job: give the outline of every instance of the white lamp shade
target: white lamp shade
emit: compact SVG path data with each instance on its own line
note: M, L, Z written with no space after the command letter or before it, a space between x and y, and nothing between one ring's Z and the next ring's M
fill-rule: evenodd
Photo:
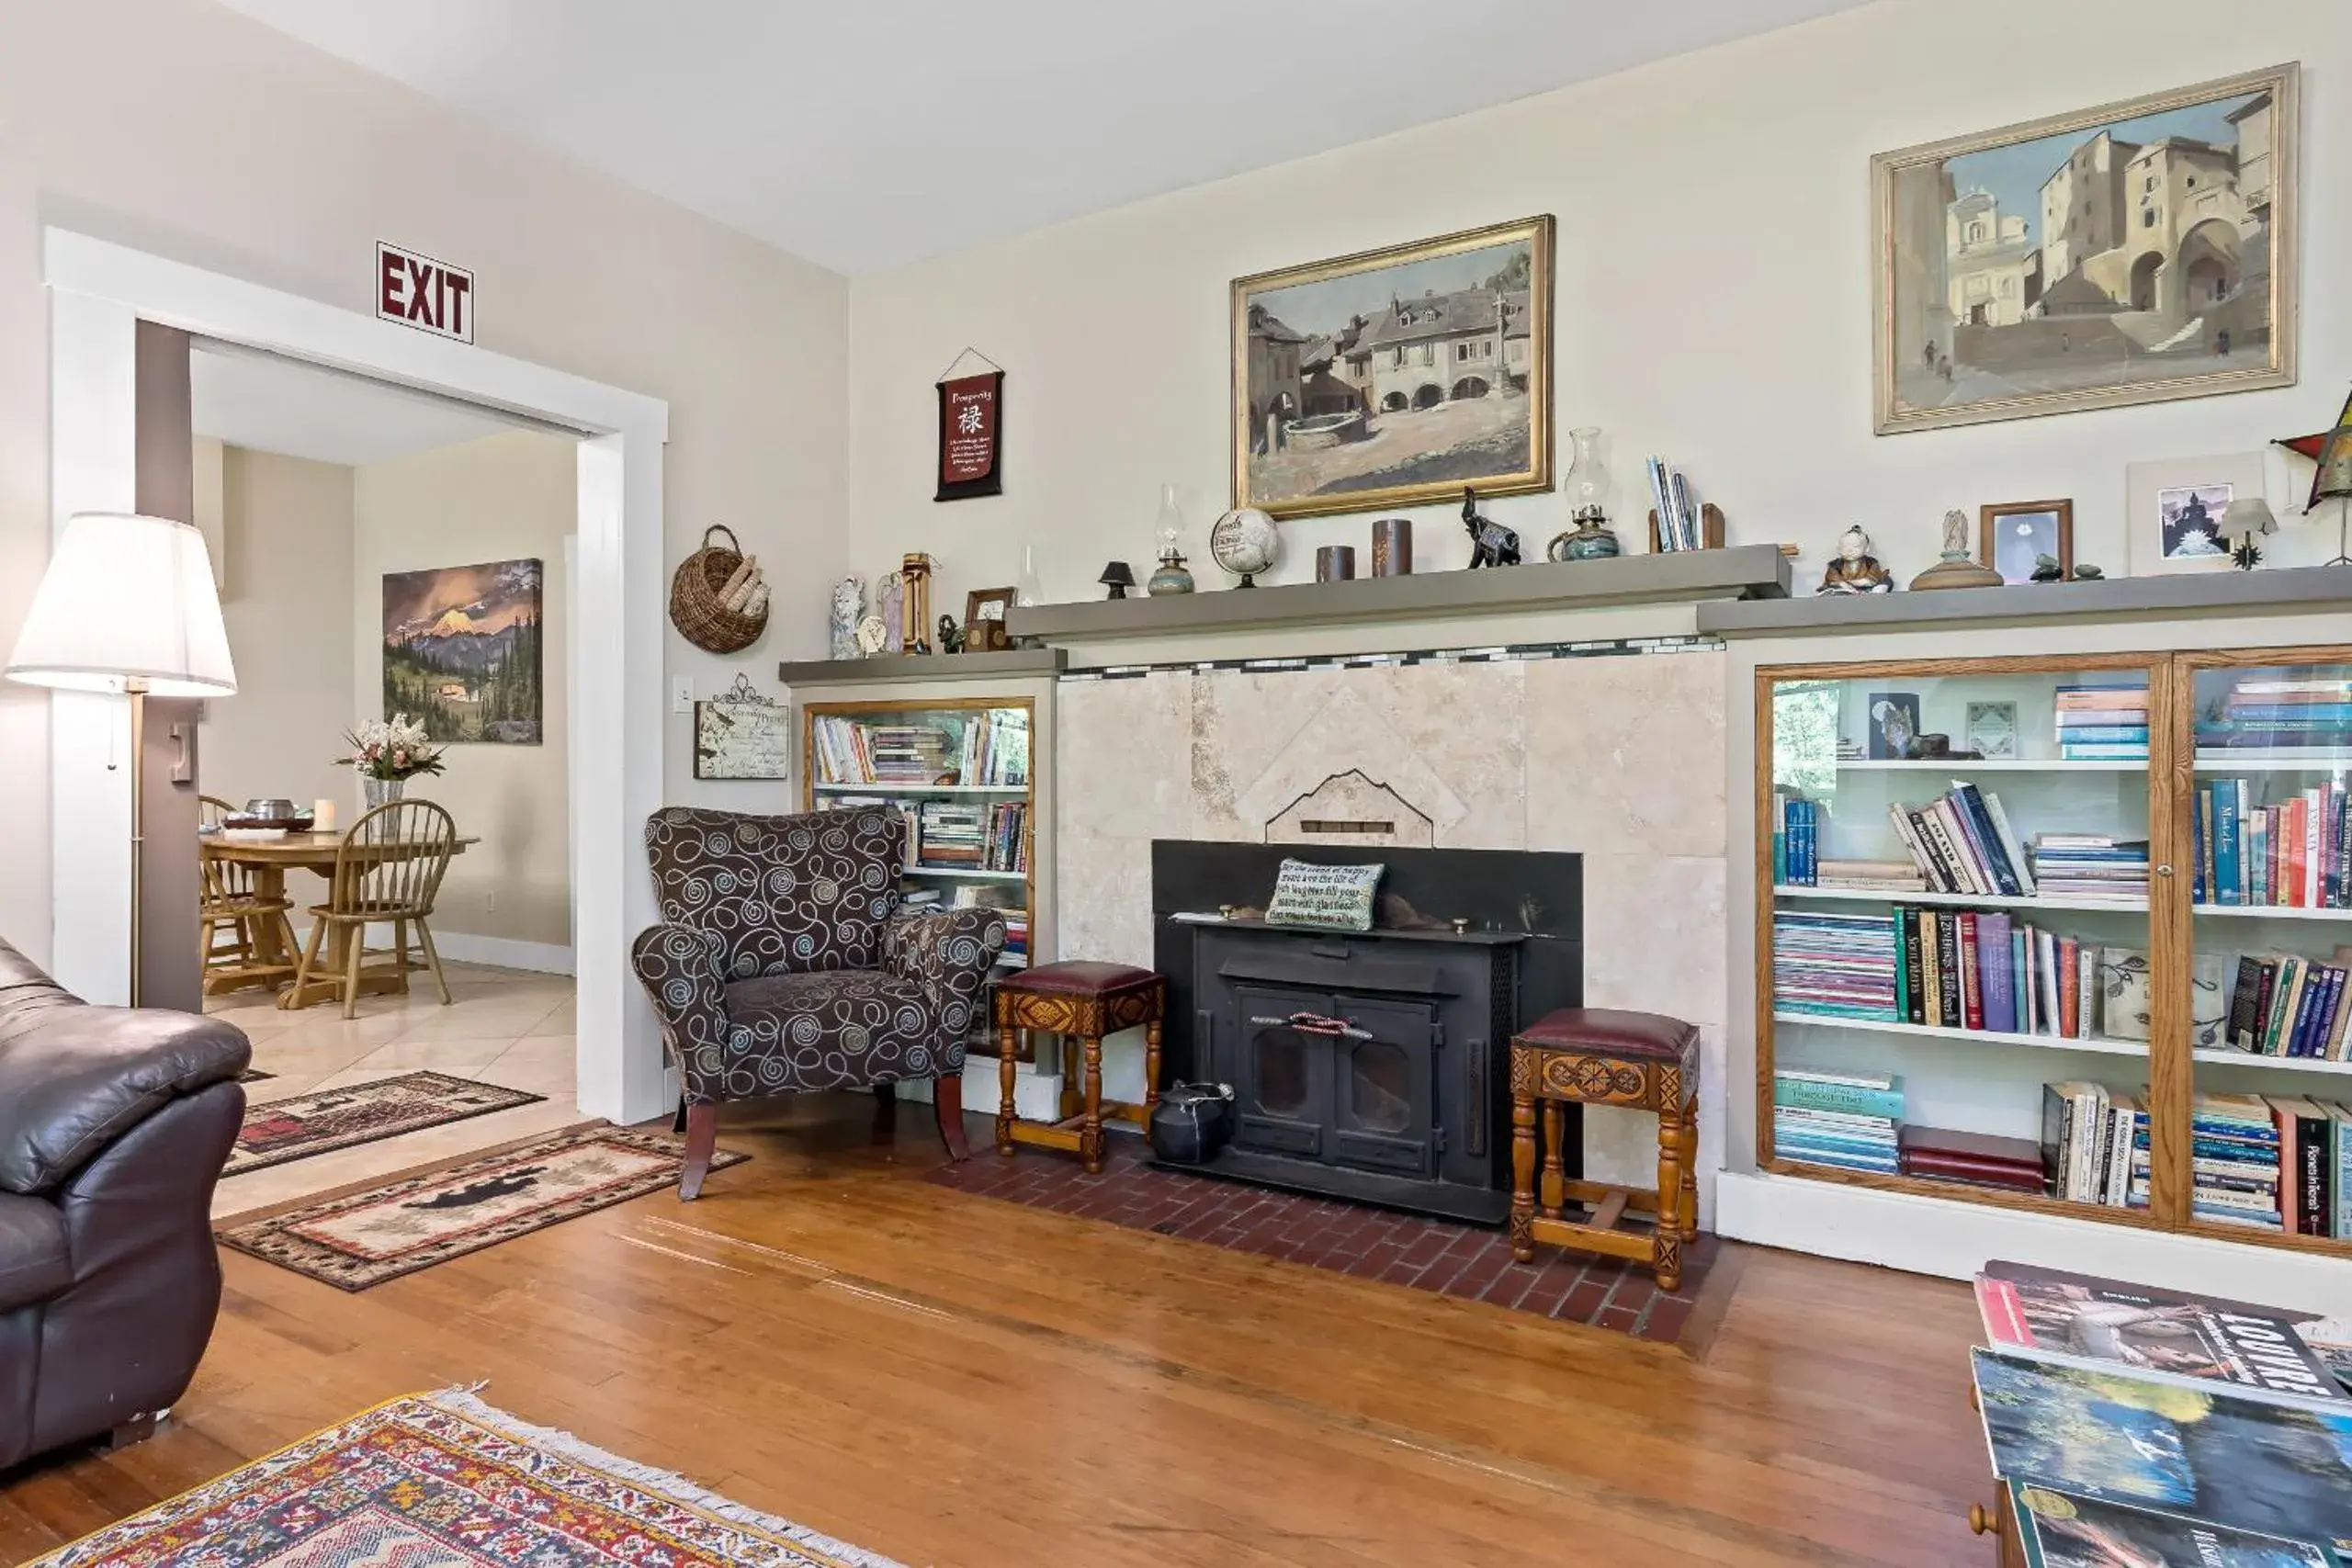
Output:
M30 683L79 690L124 692L136 681L158 696L197 697L234 694L235 675L203 536L192 525L166 519L115 513L81 513L72 518L59 539L5 671L10 679Z
M2265 499L2257 496L2235 499L2226 507L2222 519L2222 530L2228 534L2271 534L2277 531L2277 523L2272 510Z

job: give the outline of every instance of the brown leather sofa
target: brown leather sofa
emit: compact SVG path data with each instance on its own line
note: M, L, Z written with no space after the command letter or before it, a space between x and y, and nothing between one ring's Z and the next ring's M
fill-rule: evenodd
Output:
M208 1211L243 1114L250 1045L242 1032L223 1022L175 1011L90 1006L71 996L16 951L0 942L0 1468L69 1443L110 1434L137 1436L185 1393L212 1333L222 1281Z

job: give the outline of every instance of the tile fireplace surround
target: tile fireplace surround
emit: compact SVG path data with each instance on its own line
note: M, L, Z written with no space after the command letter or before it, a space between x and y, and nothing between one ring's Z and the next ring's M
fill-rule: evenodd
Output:
M1063 955L1149 964L1153 950L1149 848L1153 838L1295 842L1360 851L1386 841L1492 850L1571 851L1584 855L1586 1003L1666 1012L1701 1025L1704 1054L1700 1169L1702 1214L1712 1213L1712 1174L1722 1166L1724 1020L1727 1016L1725 652L1709 640L1657 639L1473 660L1272 661L1079 673L1062 679L1055 706L1057 948ZM1586 1168L1592 1179L1644 1180L1655 1170L1655 1128L1649 1118L1596 1108L1586 1114ZM1140 1087L1136 1048L1116 1039L1106 1049L1106 1094ZM1310 825L1341 819L1393 821L1396 834L1317 834ZM1293 809L1313 795L1315 816Z

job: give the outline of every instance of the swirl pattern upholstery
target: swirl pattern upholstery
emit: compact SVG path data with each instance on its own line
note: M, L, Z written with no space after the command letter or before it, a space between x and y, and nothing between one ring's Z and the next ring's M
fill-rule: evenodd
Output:
M639 935L632 963L662 1021L666 1045L682 1076L689 1151L681 1193L693 1197L707 1168L718 1103L793 1093L886 1086L907 1079L931 1079L950 1152L963 1157L960 1096L965 1042L1006 933L1001 915L981 908L907 914L896 909L906 829L903 816L888 807L771 817L673 807L650 818L645 833L662 921Z

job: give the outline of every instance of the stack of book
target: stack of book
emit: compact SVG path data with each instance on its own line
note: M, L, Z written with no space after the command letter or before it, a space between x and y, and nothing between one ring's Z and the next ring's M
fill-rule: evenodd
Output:
M1916 808L1898 802L1889 806L1889 818L1927 891L1988 897L2032 897L2037 893L2036 876L2018 843L1997 795L1981 792L1973 784L1960 784L1943 796Z
M2149 1122L2143 1097L2113 1091L2095 1082L2071 1081L2044 1085L2041 1149L2048 1195L2065 1201L2118 1207L2147 1207L2149 1188L2144 1156Z
M1773 926L1773 976L1776 1010L1884 1021L1901 1021L1903 1015L1898 1004L1898 963L1894 923L1886 914L1849 915L1782 910L1775 913Z
M939 801L925 801L917 807L912 864L919 869L983 869L988 849L986 808Z
M1773 799L1772 852L1775 886L1814 886L1818 863L1818 827L1822 810L1819 804L1776 791Z
M931 784L949 774L947 735L936 728L922 725L863 725L865 747L870 758L871 778L851 782Z
M2334 755L2352 749L2352 680L2339 674L2325 675L2253 670L2234 680L2219 713L2199 719L2194 726L2199 750L2259 751Z
M1899 1168L1903 1175L1929 1179L1953 1181L2032 1194L2045 1194L2047 1186L2040 1147L2034 1140L1905 1124L1899 1132Z
M2254 907L2352 908L2352 800L2341 780L2316 784L2271 806L2253 806L2254 789L2245 778L2200 781L2197 790L2194 827L2196 856L2192 871L2193 897L2199 903Z
M865 727L852 719L835 716L816 716L810 720L810 737L820 782L860 784L876 783Z
M1002 802L989 807L987 845L983 865L985 869L999 871L1024 871L1027 862L1026 802Z
M2043 896L2140 904L2146 902L2149 878L2149 845L2145 840L2129 840L2097 834L2043 834L2036 836L2032 855L2034 875Z
M1796 1162L1892 1174L1898 1170L1898 1132L1905 1101L1900 1077L1785 1067L1775 1072L1773 1129L1775 1156Z
M2192 1111L2193 1213L2197 1219L2255 1228L2282 1229L2280 1134L2268 1102L2255 1095L2202 1094L2196 1097Z
M1029 750L1028 716L1023 710L990 710L965 720L961 739L961 761L956 782L967 786L1024 786L1028 781Z
M2266 1098L2280 1137L2281 1227L2290 1234L2342 1238L2352 1237L2352 1111L2340 1103L2305 1099Z
M2076 684L2057 686L2055 694L2055 737L2062 759L2086 761L2146 761L2149 745L2147 686L2141 684Z
M2227 1041L2237 1049L2259 1055L2340 1061L2346 1060L2348 1026L2352 1026L2352 949L2337 949L2332 963L2321 963L2292 953L2241 955L2232 993Z
M1822 860L1814 868L1813 886L1895 895L1928 891L1927 885L1917 867L1907 861Z
M1030 922L1026 908L1009 908L1001 911L1007 933L1001 960L1014 963L1018 965L1025 964L1029 952Z

